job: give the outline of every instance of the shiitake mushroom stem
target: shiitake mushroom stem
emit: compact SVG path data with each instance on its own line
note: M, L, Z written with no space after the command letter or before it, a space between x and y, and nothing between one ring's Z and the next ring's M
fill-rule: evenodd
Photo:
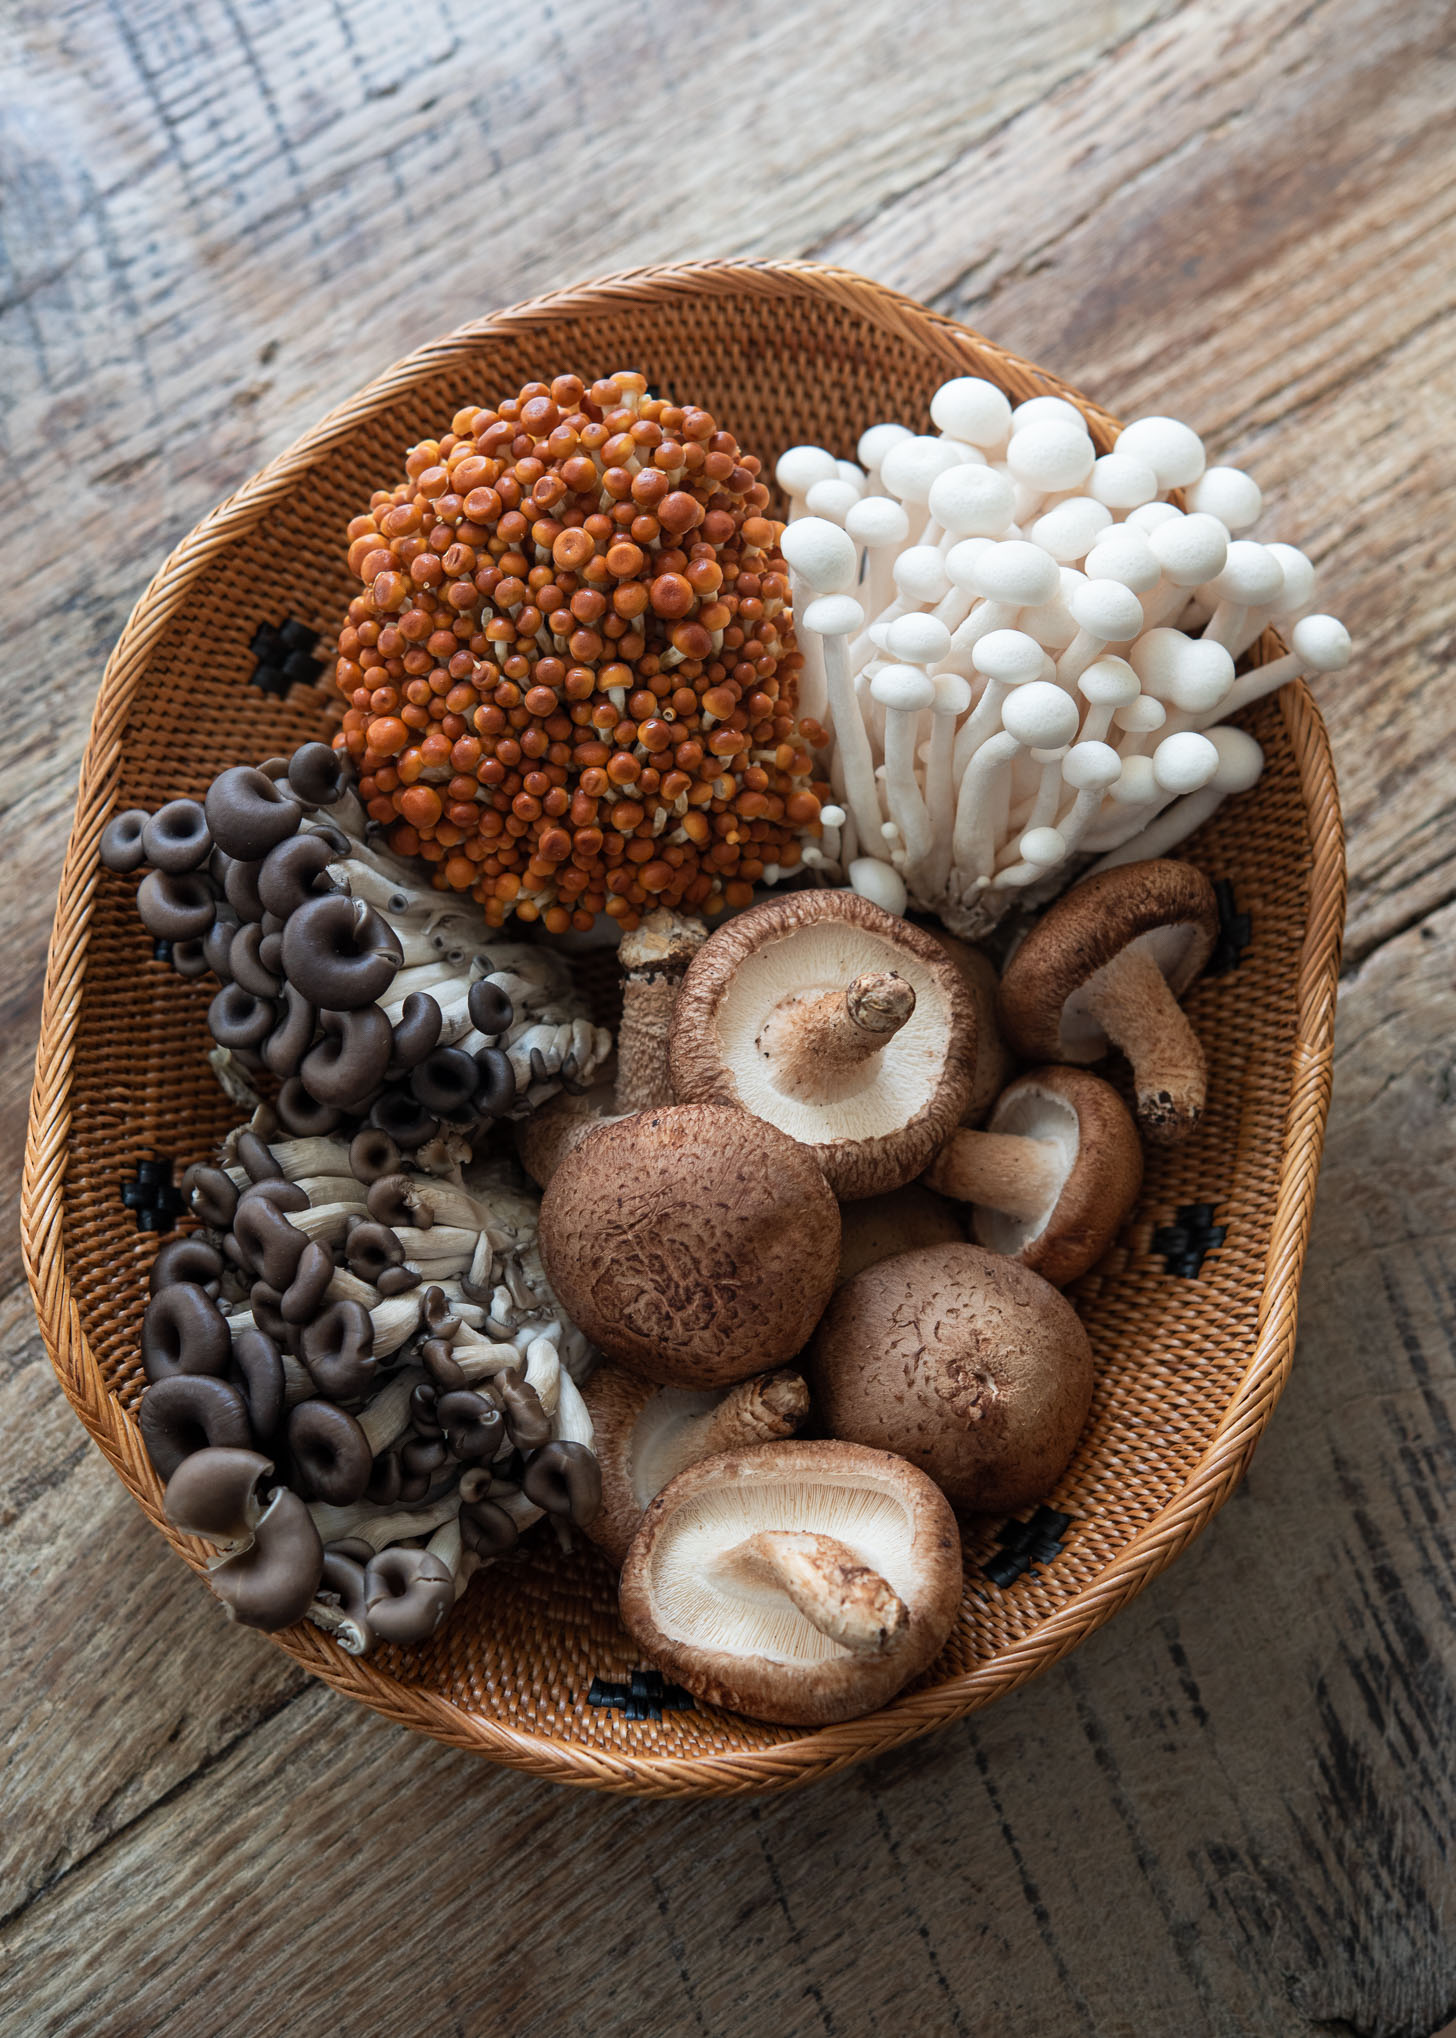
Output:
M909 1623L908 1608L883 1577L864 1564L848 1545L823 1533L791 1530L761 1530L720 1555L716 1568L741 1580L779 1588L814 1627L858 1655L882 1655Z
M1138 1101L1138 1116L1146 1136L1157 1141L1180 1134L1201 1116L1206 1088L1206 1063L1202 1047L1154 955L1138 943L1125 948L1084 984L1080 998L1111 1041L1124 1052L1133 1069Z

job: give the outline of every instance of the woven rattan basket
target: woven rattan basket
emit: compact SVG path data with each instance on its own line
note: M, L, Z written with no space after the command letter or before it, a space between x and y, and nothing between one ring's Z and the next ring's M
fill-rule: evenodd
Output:
M1151 1157L1141 1202L1113 1254L1074 1291L1099 1361L1094 1411L1070 1469L1027 1531L990 1521L967 1528L964 1613L935 1667L885 1711L843 1726L797 1733L699 1707L663 1708L631 1673L642 1667L616 1616L614 1576L591 1548L563 1558L545 1538L520 1565L485 1573L431 1644L354 1661L307 1625L276 1638L306 1668L390 1718L487 1757L560 1781L669 1797L793 1786L921 1734L1005 1693L1070 1650L1162 1570L1235 1487L1290 1370L1300 1274L1327 1109L1343 894L1342 836L1326 735L1303 684L1290 684L1248 716L1269 761L1260 786L1210 822L1183 852L1226 887L1233 937L1188 1004L1210 1059L1210 1110L1191 1142ZM487 401L536 376L634 366L663 388L705 404L769 462L790 441L818 440L848 453L862 424L889 415L927 429L929 394L947 376L974 371L1019 399L1054 392L1079 402L1103 451L1116 425L1060 382L947 319L850 273L800 264L710 263L638 271L524 304L425 347L381 376L243 487L184 540L139 601L105 673L86 755L50 954L23 1192L24 1248L44 1337L67 1396L143 1510L194 1567L205 1553L161 1522L159 1486L137 1438L138 1331L156 1239L139 1231L120 1194L141 1161L200 1157L233 1119L204 1061L206 991L154 960L132 905L132 883L99 872L97 838L111 809L197 793L224 764L290 747L319 731L325 695L306 683L281 700L248 686L254 629L294 617L329 637L350 594L341 537L346 522L398 469L402 451L468 400Z

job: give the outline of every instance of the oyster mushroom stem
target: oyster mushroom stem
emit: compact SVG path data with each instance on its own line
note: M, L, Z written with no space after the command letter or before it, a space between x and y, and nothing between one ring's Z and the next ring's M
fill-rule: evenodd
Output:
M854 1551L833 1537L805 1531L769 1530L757 1532L718 1558L712 1570L745 1582L778 1588L818 1631L859 1655L884 1655L909 1622L908 1608L882 1577L858 1560Z
M786 1095L818 1103L841 1093L867 1060L876 1055L912 1016L916 1001L913 986L894 972L863 972L843 990L827 992L813 1000L795 1000L781 1005L766 1019L757 1043L762 1053L779 1063L778 1084Z

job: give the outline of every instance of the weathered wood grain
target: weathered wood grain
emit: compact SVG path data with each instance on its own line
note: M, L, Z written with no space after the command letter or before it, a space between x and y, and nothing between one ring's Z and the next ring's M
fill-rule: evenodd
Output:
M1452 1529L1456 1184L1449 650L1456 622L1442 555L1456 473L1451 12L1424 0L1229 0L972 10L769 5L397 11L375 0L11 3L0 75L0 443L13 514L0 801L9 833L0 1014L0 1182L14 1181L53 882L93 685L127 608L172 541L261 460L395 353L490 305L631 261L700 253L824 254L939 302L1126 410L1171 407L1256 467L1280 533L1308 545L1363 648L1351 672L1322 685L1352 830L1355 913L1336 1093L1295 1378L1243 1490L1206 1538L1071 1661L986 1715L797 1798L757 1805L643 1806L557 1792L404 1736L300 1679L268 1643L234 1630L149 1532L71 1420L33 1334L8 1224L0 1253L0 1562L8 1640L0 1686L0 2025L8 2031L211 2038L276 2029L370 2033L926 2033L1425 2037L1454 2014Z

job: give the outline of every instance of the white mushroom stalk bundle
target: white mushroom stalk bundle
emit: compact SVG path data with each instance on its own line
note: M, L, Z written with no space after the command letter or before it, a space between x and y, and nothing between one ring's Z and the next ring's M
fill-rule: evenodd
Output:
M141 1433L176 1525L219 1544L211 1581L235 1618L262 1628L282 1627L306 1615L358 1655L382 1641L418 1642L434 1631L480 1564L505 1555L542 1515L584 1528L602 1504L591 1420L576 1383L593 1357L585 1336L563 1315L540 1264L535 1199L495 1166L446 1177L419 1172L384 1131L365 1127L348 1143L323 1136L286 1139L266 1110L224 1142L219 1165L194 1165L182 1179L189 1208L203 1228L160 1249L142 1327Z
M180 975L220 980L207 1015L219 1077L238 1099L256 1102L256 1079L269 1074L280 1083L276 1107L283 1126L296 1135L326 1135L366 1120L411 1150L440 1134L525 1115L563 1088L586 1087L611 1051L610 1034L593 1024L564 957L544 945L496 940L475 903L422 886L406 865L383 849L353 790L345 754L311 742L291 756L224 770L200 801L175 799L151 816L136 808L115 817L102 836L101 859L115 872L151 865L137 892L138 913Z
M1228 794L1251 788L1263 768L1259 744L1228 718L1292 677L1347 665L1351 640L1335 617L1312 613L1315 570L1300 550L1246 536L1263 508L1258 484L1238 469L1208 465L1199 436L1175 419L1150 416L1124 428L1113 452L1099 456L1080 411L1060 398L1039 397L1014 407L992 382L965 376L942 385L930 403L935 434L876 424L859 439L860 468L812 445L790 448L775 470L793 511L781 546L792 576L797 637L805 660L800 711L817 726L834 799L822 809L823 839L803 860L896 912L911 904L975 939L1017 902L1055 892L1081 867L1162 856L1203 823ZM1290 635L1290 653L1254 671L1239 663L1271 623Z

